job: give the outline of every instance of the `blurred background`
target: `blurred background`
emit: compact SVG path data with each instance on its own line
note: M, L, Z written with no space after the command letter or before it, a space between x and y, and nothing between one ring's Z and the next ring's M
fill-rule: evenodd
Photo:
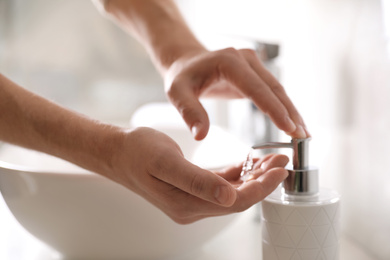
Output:
M342 231L361 248L375 259L390 259L390 169L388 164L390 151L390 0L384 0L243 0L239 1L227 0L176 0L190 26L202 42L211 50L232 46L238 48L256 48L260 55L269 44L277 53L269 60L265 60L271 71L278 77L305 120L313 138L311 146L311 163L320 167L321 185L337 189L342 195ZM162 81L142 46L112 23L101 16L90 1L66 0L0 0L0 72L19 84L41 95L87 115L107 122L126 124L136 109L148 102L166 102ZM264 140L265 128L266 120L246 100L232 101L209 101L204 101L213 123L225 128L249 143ZM283 134L274 130L270 139L289 140Z

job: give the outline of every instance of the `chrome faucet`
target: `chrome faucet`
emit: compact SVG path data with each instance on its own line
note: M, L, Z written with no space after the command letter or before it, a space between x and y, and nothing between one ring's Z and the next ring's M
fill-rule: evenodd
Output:
M253 143L262 143L274 141L279 139L278 135L279 131L278 129L271 120L271 119L262 112L252 103L251 108L252 118L254 123L252 124L253 132L251 138ZM266 68L270 71L272 75L278 79L280 75L279 68L275 61L279 55L279 51L280 47L278 44L272 44L259 41L255 41L255 50L259 58L263 63ZM257 130L259 126L255 124L259 124L263 124L262 128L264 129L262 135L259 134ZM275 149L271 147L263 151L265 153L274 153Z

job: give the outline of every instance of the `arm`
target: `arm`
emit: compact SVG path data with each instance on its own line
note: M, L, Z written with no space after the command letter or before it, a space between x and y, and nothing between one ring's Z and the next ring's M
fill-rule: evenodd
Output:
M177 144L170 138L164 134L149 128L139 128L131 130L102 123L62 107L28 91L12 82L0 74L0 140L44 152L64 159L112 180L137 193L164 212L175 221L182 224L189 223L206 217L226 214L244 210L263 199L287 176L287 172L283 168L287 162L285 156L277 155L266 158L261 162L262 167L253 175L255 180L246 183L238 182L240 171L240 166L230 168L220 172L213 172L197 167L186 160Z
M54 155L77 164L93 171L100 169L101 173L109 171L107 160L100 160L100 158L111 158L108 152L113 149L109 145L117 145L122 134L120 129L90 119L60 106L24 89L0 74L0 140Z
M246 97L252 100L262 111L268 115L279 128L293 137L306 138L309 134L301 117L282 86L265 68L252 50L236 50L232 48L211 52L207 51L199 42L189 29L173 1L169 0L106 0L105 5L106 14L119 24L123 29L136 37L146 48L163 77L165 82L166 91L169 99L174 104L193 133L196 139L201 140L208 134L209 122L207 114L199 101L200 97L241 98Z
M186 24L177 7L172 1L168 0L146 1L140 0L114 0L104 1L107 14L125 30L139 40L147 50L161 74L165 75L175 60L191 52L202 52L207 51L195 37Z

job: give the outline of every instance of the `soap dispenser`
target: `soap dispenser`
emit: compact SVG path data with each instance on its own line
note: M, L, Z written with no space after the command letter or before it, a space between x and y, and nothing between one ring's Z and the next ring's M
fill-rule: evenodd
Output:
M336 191L319 187L319 174L317 169L308 165L309 145L310 138L306 139L292 139L290 143L266 143L252 147L254 149L279 148L291 148L293 152L292 160L293 168L288 170L289 175L281 185L272 193L262 201L262 240L263 260L339 260L339 234L340 196Z

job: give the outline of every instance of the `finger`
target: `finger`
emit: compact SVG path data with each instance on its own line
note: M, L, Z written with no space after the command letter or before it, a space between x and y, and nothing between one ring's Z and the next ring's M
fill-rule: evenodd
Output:
M287 110L290 117L297 127L294 131L290 132L285 132L296 138L306 138L309 134L302 118L290 99L286 93L283 87L273 75L266 69L258 58L256 54L253 50L244 49L239 51L246 59L250 65L260 78L268 85L270 89L274 94L280 101Z
M242 163L237 164L223 169L215 172L215 173L223 178L228 181L234 181L238 179L239 179L242 169L243 165L243 161ZM253 158L253 163L256 164L260 159L258 158Z
M287 164L289 160L288 156L280 154L271 154L267 159L262 162L261 166L260 166L263 171L266 172L272 169L272 168L281 167L285 167Z
M283 87L273 76L261 63L258 59L253 59L252 66L256 71L264 80L270 87L271 89L287 109L292 120L293 120L297 127L295 131L288 133L290 135L294 138L305 138L309 136L309 133L306 128L305 124L302 118L290 99L287 95Z
M287 170L283 169L288 162L288 156L277 154L269 154L259 161L262 165L262 167L254 170L252 174L253 175L253 179L244 183L241 182L240 186L237 190L237 197L236 201L232 207L224 208L207 205L202 205L203 207L201 211L205 216L206 214L213 215L221 215L245 210L254 204L262 200L272 192L288 175ZM236 165L227 169L237 172L240 170Z
M256 179L262 175L264 173L272 169L273 168L281 167L285 167L287 164L289 160L287 156L279 154L269 154L266 156L261 160L256 163L253 168L254 169L251 174L250 178L246 180L249 181Z
M161 209L168 216L177 223L182 224L188 224L207 217L224 215L232 212L230 208L228 207L221 206L192 195L174 186L156 178L150 182L152 189L141 195L154 205Z
M202 201L193 200L192 205L199 209L190 216L186 221L195 221L206 217L224 215L231 213L244 211L262 200L275 190L282 181L288 176L288 172L283 167L287 164L288 160L287 156L281 155L270 155L266 161L263 161L265 164L264 170L260 168L254 171L262 171L262 174L257 179L242 184L237 190L237 198L234 204L230 207L220 207L220 206ZM239 169L237 168L231 167L230 169Z
M215 172L217 175L223 178L228 181L234 181L238 179L242 169L243 165L243 163L239 163L239 164L234 165L223 169Z
M215 216L224 215L237 212L241 212L249 208L255 204L261 201L271 193L288 175L287 171L283 168L274 168L269 171L264 173L258 178L252 181L246 182L241 185L237 190L237 198L234 204L230 207L223 207L204 201L200 201L192 200L192 207L199 209L190 216L200 218L210 216Z
M255 72L249 65L248 63L239 65L243 69L237 70L235 66L231 68L227 71L227 76L237 87L241 89L243 93L253 101L257 107L270 117L277 127L286 132L291 132L295 131L296 127L295 123L291 119L287 110L280 100L274 94L267 85Z
M199 102L198 98L190 87L191 83L185 80L176 79L172 84L167 94L171 102L176 108L179 112L189 128L193 134L194 138L197 140L201 140L205 138L208 132L209 128L209 119L207 113L200 102Z
M253 169L255 169L260 168L263 164L264 163L269 160L275 155L273 154L268 154L266 155L255 163L254 162Z
M261 201L277 188L278 185L288 176L288 172L283 168L274 168L260 175L260 177L255 180L244 183L238 190L237 198L236 202L232 207L236 211L243 211L247 209L253 205Z
M181 190L174 186L156 178L152 178L148 186L149 190L144 189L140 194L143 197L158 208L174 221L179 224L188 224L196 221L207 216L202 214L199 210L205 206L202 205L208 205L209 208L211 204L216 207L224 208L194 196Z
M221 177L209 171L202 169L197 166L192 164L183 158L181 157L177 157L172 160L171 158L165 158L164 166L160 166L158 170L153 173L153 176L177 188L201 199L220 205L228 207L232 205L236 198L236 191L231 184ZM170 157L169 155L165 157Z

